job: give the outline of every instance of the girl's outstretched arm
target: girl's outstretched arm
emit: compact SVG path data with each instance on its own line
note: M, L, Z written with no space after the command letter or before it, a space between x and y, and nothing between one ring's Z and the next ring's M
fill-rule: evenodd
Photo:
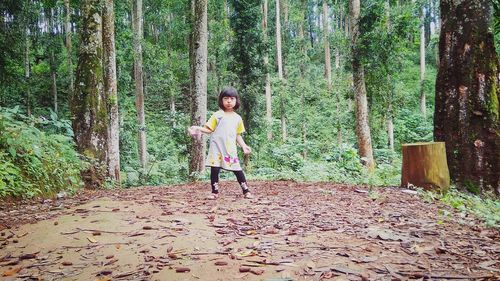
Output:
M212 132L209 128L205 127L197 126L192 126L188 128L188 132L193 136L198 135L202 133L209 134L213 133Z
M251 149L244 141L241 135L238 134L236 138L237 143L242 147L244 154L249 154L251 153Z

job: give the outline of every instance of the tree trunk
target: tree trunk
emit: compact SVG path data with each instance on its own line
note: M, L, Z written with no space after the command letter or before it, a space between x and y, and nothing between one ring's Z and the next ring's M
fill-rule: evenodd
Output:
M118 104L117 85L116 62L115 41L114 34L115 30L114 21L115 17L113 0L106 0L103 9L103 28L104 68L104 90L107 102L108 102L109 122L109 140L107 150L108 148L108 176L120 186L120 165L119 142L119 113Z
M49 29L50 39L51 43L49 44L50 52L50 61L51 83L51 91L53 98L54 113L58 113L58 97L57 92L56 69L56 65L54 53L54 43L55 39L54 30L54 12L52 8L48 11L50 11L49 20Z
M488 0L466 1L441 0L441 7L442 22L439 46L440 54L440 64L436 81L436 88L434 122L434 140L445 142L448 162L452 179L456 182L457 186L475 193L484 192L500 195L500 140L499 97L500 93L499 72L499 63L494 44L494 37L489 25L492 20L492 2Z
M134 53L134 74L136 98L136 105L138 128L138 136L139 160L142 168L146 168L148 159L147 151L145 118L144 101L144 85L142 47L143 32L142 13L142 0L134 0L133 3L132 15L133 19L132 18Z
M194 13L193 45L194 49L193 81L193 90L191 120L191 124L199 126L203 126L206 122L207 106L207 76L208 38L207 15L207 10L208 0L195 0ZM190 169L190 173L204 171L205 147L205 142L202 137L199 139L193 139L193 143L191 152L191 156L189 165Z
M31 95L30 74L30 45L29 30L26 26L25 35L25 51L24 62L25 72L26 94L26 104L27 116L31 116Z
M425 73L425 22L424 9L422 6L421 15L420 40L420 111L424 118L426 117L426 98L424 89Z
M278 78L280 82L279 88L280 98L280 108L281 126L282 140L286 142L287 136L286 120L285 105L285 99L283 82L284 78L283 73L282 58L281 39L280 8L280 1L276 0L276 44L277 54L278 74Z
M72 61L72 50L71 27L71 17L70 0L64 0L65 10L65 42L67 54L67 61L69 84L69 92L70 96L73 94L74 88L73 62Z
M402 147L402 151L403 161L402 166L401 185L404 186L413 185L427 189L439 189L444 190L448 188L450 184L450 179L449 172L446 160L445 145L443 142L437 142L433 143L424 143L404 144Z
M283 75L282 58L281 39L281 35L280 14L280 1L276 0L276 44L277 56L278 72L278 76L279 80L283 80Z
M306 72L307 50L307 42L305 38L304 31L304 25L306 16L307 2L306 0L301 0L301 15L299 23L299 36L300 52L301 56L299 68L300 70L300 76L301 84L303 84L305 77ZM307 115L304 115L301 123L301 131L303 145L307 143L307 128L308 120ZM304 112L306 112L306 107L307 105L305 99L305 89L300 89L301 95L300 99L301 103L301 106ZM304 145L304 150L303 148L302 155L303 159L307 159L308 154L307 145Z
M268 1L264 0L263 5L262 27L263 31L263 36L264 46L266 46L266 50L264 52L264 57L265 81L265 87L266 109L266 123L267 138L269 141L272 140L273 135L272 134L272 101L271 88L269 68L269 51L267 47L268 40L267 29L268 23L267 25L268 9Z
M323 31L324 51L324 55L325 63L324 68L325 76L327 84L328 91L330 94L332 90L332 86L331 63L330 45L329 40L329 20L328 6L327 1L323 1Z
M102 55L102 20L99 7L100 0L86 0L81 2L82 21L81 23L79 51L75 90L71 100L72 122L73 129L78 151L83 155L97 162L92 164L87 170L82 173L84 181L88 187L97 187L103 184L106 176L108 129L108 117L106 97L104 93Z
M356 108L356 131L359 155L363 159L363 163L368 169L370 171L374 170L375 164L373 156L369 123L368 116L369 113L368 108L367 98L364 75L364 68L360 59L360 50L358 45L359 31L360 4L360 0L349 0L350 7L351 27L352 68Z

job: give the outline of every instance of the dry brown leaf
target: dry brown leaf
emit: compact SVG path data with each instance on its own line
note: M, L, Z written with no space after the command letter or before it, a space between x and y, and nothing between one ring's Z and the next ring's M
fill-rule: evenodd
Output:
M178 267L177 269L176 267L176 272L179 273L190 272L190 268L184 267Z
M97 240L94 239L90 237L87 237L87 240L92 243L97 243Z
M8 276L12 276L19 272L22 268L23 267L15 267L17 268L12 268L14 269L7 270L3 272L2 276L6 277Z

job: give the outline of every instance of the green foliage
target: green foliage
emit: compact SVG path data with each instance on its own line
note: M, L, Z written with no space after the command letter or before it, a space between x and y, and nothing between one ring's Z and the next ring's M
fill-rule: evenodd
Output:
M476 195L459 192L455 187L451 187L445 194L439 194L429 191L420 193L424 200L431 202L435 200L439 200L452 207L458 210L462 215L473 214L484 222L487 226L500 227L500 200L486 197L481 197Z
M53 133L49 133L39 130L37 126L49 128L54 132L65 127L66 122L57 120L50 121L39 118L29 118L19 114L19 108L9 109L0 108L0 152L0 197L24 197L28 198L40 195L50 195L62 190L74 190L82 185L80 173L84 165L75 151L73 142L69 136Z

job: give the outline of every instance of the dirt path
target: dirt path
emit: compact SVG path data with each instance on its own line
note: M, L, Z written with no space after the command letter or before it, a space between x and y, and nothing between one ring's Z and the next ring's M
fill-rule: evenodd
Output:
M319 183L267 182L253 182L252 186L256 199L243 199L235 182L223 182L221 186L221 197L217 200L204 200L208 193L207 184L184 185L164 188L152 187L132 190L85 192L73 198L20 204L3 203L0 212L0 272L5 280L136 280L393 280L420 279L445 280L500 280L500 234L499 230L486 228L473 218L461 216L443 205L425 203L418 196L389 188L379 190L377 198L368 195L363 188Z

